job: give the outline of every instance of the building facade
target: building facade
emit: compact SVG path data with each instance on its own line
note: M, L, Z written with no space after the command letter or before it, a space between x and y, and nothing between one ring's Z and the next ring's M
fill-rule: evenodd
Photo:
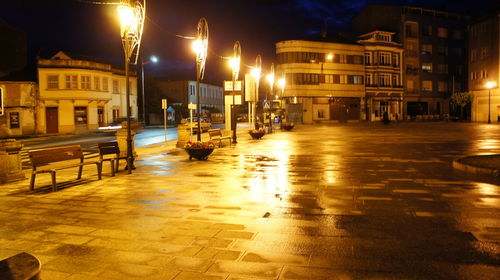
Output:
M468 17L457 14L408 6L376 5L368 5L353 19L353 29L356 34L362 34L376 30L384 30L394 32L396 41L401 42L404 50L403 64L404 70L404 107L403 114L411 116L421 115L450 114L449 102L452 92L467 91L467 42L466 27L468 23Z
M286 80L285 90L281 94L284 101L289 120L296 122L311 123L315 121L337 121L344 122L362 119L362 112L361 108L364 104L365 88L363 80L365 75L363 59L364 55L364 46L354 43L350 44L296 40L289 40L276 43L277 63L277 80L282 75Z
M39 98L36 118L38 133L54 134L59 133L82 133L95 130L127 115L126 104L126 80L124 71L109 64L97 62L87 58L76 57L60 51L48 59L38 59ZM130 95L131 117L137 117L137 81L135 72L130 72Z
M375 121L383 118L385 112L391 120L396 120L402 118L403 108L403 75L402 66L403 50L400 44L393 41L394 32L378 31L374 31L369 33L361 35L359 43L364 46L365 70L365 120Z
M495 122L500 121L500 92L499 88L500 76L500 40L499 36L500 28L500 12L493 15L483 18L473 23L469 27L469 91L473 94L472 109L471 117L473 121L484 122L488 122L488 113L490 121ZM492 88L487 88L489 84Z
M22 82L0 81L0 88L2 88L3 96L3 115L0 115L0 138L15 136L22 136L35 134L37 108L38 85L34 82Z

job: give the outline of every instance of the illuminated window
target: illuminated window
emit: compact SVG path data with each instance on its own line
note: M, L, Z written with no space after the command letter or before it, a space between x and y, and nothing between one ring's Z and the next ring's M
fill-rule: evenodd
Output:
M88 90L91 88L90 85L90 76L86 75L82 75L81 78L81 89Z
M65 88L68 89L77 89L78 87L78 76L76 75L66 75L65 78Z
M437 33L438 37L443 38L447 38L448 36L448 29L446 28L440 27L439 26L438 31Z
M74 107L75 123L76 124L87 124L87 107Z
M113 93L119 93L119 84L118 80L113 79L115 80L112 81Z
M108 79L107 77L103 77L102 83L102 87L103 91L108 91Z
M407 80L407 82L406 86L407 90L413 90L414 88L414 81L412 80Z
M100 81L101 81L100 77L96 77L98 76L94 77L94 90L100 90Z
M422 66L422 71L424 72L431 73L432 71L432 63L423 63Z
M422 90L425 91L432 91L432 81L430 80L425 80L423 81L422 82Z

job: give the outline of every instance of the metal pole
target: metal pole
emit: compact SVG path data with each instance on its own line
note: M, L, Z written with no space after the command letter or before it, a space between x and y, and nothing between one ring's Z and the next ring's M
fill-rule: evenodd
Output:
M197 76L196 92L197 106L197 111L198 115L197 120L197 141L201 142L201 125L200 121L201 115L200 96L200 63L198 60L197 62L196 72Z
M145 92L144 69L144 64L143 57L141 57L141 69L142 93L142 120L144 124L144 126L146 125L146 121L145 104Z
M131 117L130 104L130 96L129 73L129 57L128 52L129 44L129 40L128 36L125 40L125 64L126 86L126 109L127 115L126 113L127 119L127 140L126 138L127 146L127 166L128 174L132 174L132 168L134 160L132 150L131 124L131 120L130 115Z
M488 123L491 123L490 111L491 103L491 88L489 89L488 100Z
M233 131L233 137L232 135L233 141L233 143L237 143L236 129L237 125L236 119L235 104L235 74L233 70L232 81L232 89L233 101L231 107L231 127Z
M165 143L167 140L167 107L166 105L168 104L165 104L164 113L164 129L165 139Z

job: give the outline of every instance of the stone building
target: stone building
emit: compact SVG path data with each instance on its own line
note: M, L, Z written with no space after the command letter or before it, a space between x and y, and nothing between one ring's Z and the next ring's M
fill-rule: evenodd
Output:
M458 14L409 6L400 6L372 4L365 7L353 20L353 31L357 34L363 34L376 30L382 30L394 32L395 41L401 42L404 50L403 64L404 74L404 116L446 114L450 113L449 102L452 92L467 91L467 40L466 29L469 18L465 16Z
M403 75L402 66L403 50L400 43L394 42L393 38L394 32L379 31L377 30L360 36L358 43L364 46L365 66L365 118L363 119L372 121L381 120L386 111L390 119L400 119L402 116L403 86Z
M38 85L34 82L2 81L0 81L0 87L3 93L3 113L0 117L0 138L4 138L14 136L22 136L35 134L36 120L36 110L38 91Z
M477 20L469 26L469 90L474 96L472 103L472 111L471 116L473 121L484 122L488 122L488 111L491 122L496 122L500 120L500 92L499 88L500 76L500 40L499 36L500 28L500 14L498 12ZM486 87L489 81L493 88Z
M276 43L277 64L276 73L276 80L284 76L286 80L285 90L277 95L282 95L290 121L308 123L315 121L337 121L344 122L356 120L360 120L362 112L360 108L364 105L365 87L363 81L365 71L363 62L364 52L364 47L356 43L349 44L315 41L289 40Z
M38 59L39 98L37 120L37 132L50 134L63 133L82 133L98 129L98 127L106 125L120 118L126 117L126 83L125 74L123 70L106 63L98 62L94 59L73 55L60 51L48 59ZM135 72L130 72L130 94L131 116L137 118L137 81Z

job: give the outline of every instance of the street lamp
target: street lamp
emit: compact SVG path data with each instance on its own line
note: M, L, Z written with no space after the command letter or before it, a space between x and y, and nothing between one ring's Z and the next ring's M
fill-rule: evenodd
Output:
M255 80L256 86L255 91L255 95L253 100L252 113L252 121L253 121L256 128L257 130L256 111L256 103L259 99L259 86L261 75L261 57L259 54L256 58L256 63L255 67L251 69L251 74Z
M146 123L145 98L145 80L144 69L144 65L151 63L152 63L156 64L159 61L157 57L153 55L153 56L150 57L149 61L144 62L143 58L141 56L141 70L142 90L142 120L145 127Z
M235 83L238 79L239 72L240 68L241 52L241 46L239 41L236 41L233 47L233 56L229 61L229 66L231 67L232 71L232 89L233 101L231 107L231 128L233 132L233 143L237 143L236 129L237 127L236 116L235 93Z
M145 0L140 1L136 0L137 1L122 0L118 8L118 12L120 20L120 33L124 52L126 83L126 105L127 127L127 166L128 174L131 174L134 161L132 146L131 125L130 89L129 74L129 64L137 64L144 23L146 4Z
M203 80L204 76L207 55L208 43L209 36L208 23L205 18L201 18L198 22L197 29L197 36L195 40L192 45L193 50L196 54L196 97L197 115L198 113L197 122L197 141L201 143L201 125L200 121L201 117L200 91L200 80Z
M488 88L488 123L491 123L490 111L491 103L491 89L495 86L495 82L491 81L488 81L486 84L486 88Z

